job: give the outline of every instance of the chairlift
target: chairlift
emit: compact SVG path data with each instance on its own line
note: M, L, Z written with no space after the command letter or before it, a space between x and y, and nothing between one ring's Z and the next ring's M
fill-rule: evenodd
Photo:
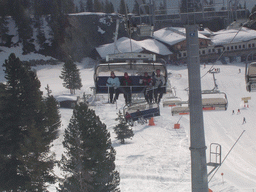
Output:
M153 36L154 29L153 12L154 12L153 8L153 4L141 4L139 7L139 24L135 25L137 26L137 32L139 36Z
M203 91L202 92L202 107L203 111L223 111L227 110L228 102L226 94L217 90L205 90ZM190 111L189 108L188 104L187 106L185 106L173 107L171 112L173 116L178 115L188 115ZM188 101L186 102L180 103L182 104L190 103Z
M167 94L168 93L163 99L163 107L170 107L180 106L185 103L184 102L184 101L181 100L181 98L176 96L175 89L173 88L168 88L168 85L166 89ZM167 84L169 83L170 85L169 81Z
M169 107L182 106L183 103L184 105L184 101L182 101L180 97L172 96L168 96L164 98L163 101L163 107Z
M217 90L205 90L203 91L202 92L202 102L203 110L206 111L208 110L213 111L211 110L219 111L223 111L227 110L228 101L227 99L227 95L223 92L221 92Z
M155 103L150 104L148 103L144 100L145 101L141 101L133 103L130 106L126 105L123 110L124 117L126 114L127 113L131 115L130 119L127 119L132 126L133 124L133 122L138 121L141 119L150 119L151 117L160 116L160 114L159 105Z
M130 77L132 81L132 86L130 86L130 90L132 94L143 93L145 87L139 83L140 80L146 71L151 77L151 74L155 73L156 69L160 69L161 73L165 78L167 83L167 70L165 64L156 61L156 57L152 54L140 53L119 53L117 54L112 54L107 56L106 62L98 64L95 68L94 75L94 79L95 87L93 87L95 94L108 94L108 88L106 85L107 80L109 77L112 70L115 74L121 81L121 79L126 71ZM166 93L166 89L164 86L164 93Z
M255 92L256 90L256 62L253 62L248 65L246 65L245 75L246 85L246 90L249 92Z

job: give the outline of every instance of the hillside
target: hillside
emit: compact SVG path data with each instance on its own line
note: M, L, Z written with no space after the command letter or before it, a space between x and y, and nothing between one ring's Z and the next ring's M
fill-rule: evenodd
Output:
M141 125L137 125L132 128L135 134L132 140L127 140L125 145L121 145L116 139L112 128L118 123L114 120L117 116L116 113L124 107L124 98L121 94L116 106L114 105L102 104L107 101L107 97L99 97L96 106L92 107L100 118L107 126L111 134L112 143L117 153L116 158L116 168L120 173L121 179L121 183L120 187L122 192L164 192L168 191L179 192L186 192L191 191L190 176L189 125L189 116L183 116L181 120L179 116L171 116L171 108L162 108L162 103L160 103L161 116L154 118L156 126ZM250 192L256 189L256 163L255 159L256 151L255 145L256 131L254 127L256 107L255 102L255 93L247 93L245 89L244 74L244 63L230 63L226 66L216 62L213 67L220 68L221 73L216 75L217 82L219 89L227 94L229 105L227 111L219 112L204 112L204 124L207 149L207 159L209 156L209 147L210 143L219 143L222 147L222 161L228 153L240 135L242 134L240 139L225 160L223 164L213 178L209 183L209 187L214 191L227 192ZM49 84L54 96L64 95L69 96L69 91L62 86L62 81L59 77L62 66L62 63L54 66L48 65L34 67L41 82L41 90L45 92L46 85ZM187 100L188 96L185 90L188 86L187 69L186 65L176 66L169 65L168 70L171 74L169 78L179 97L183 100ZM93 80L93 67L87 64L93 60L87 59L78 64L80 70L83 86L76 94L81 96L83 92L87 93L91 93L90 87L94 85ZM59 133L59 138L54 141L52 150L56 152L57 159L60 159L63 152L62 143L64 130L67 126L72 113L72 109L60 109L62 120L62 126ZM0 58L2 64L12 51L23 60L27 60L37 58L50 59L37 54L31 54L24 57L18 48L8 49L1 47ZM209 73L202 80L202 89L211 89L214 87L212 77ZM249 103L249 108L245 108L240 98L248 96L252 97ZM201 65L201 75L204 75L211 66L209 63L205 68ZM0 82L5 82L3 70L1 64L0 71ZM173 125L180 119L180 129L174 129ZM55 168L56 174L62 176L57 167ZM54 186L50 186L50 192L56 191ZM244 124L242 123L243 117L248 121ZM237 109L241 109L241 113L237 114ZM234 109L235 114L231 115Z

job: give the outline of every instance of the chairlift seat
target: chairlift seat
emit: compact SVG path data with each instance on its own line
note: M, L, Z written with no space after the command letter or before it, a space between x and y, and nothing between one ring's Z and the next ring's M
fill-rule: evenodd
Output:
M178 97L166 97L165 99L164 97L163 103L163 107L168 107L181 106L184 102L185 101L180 101L182 100Z
M144 119L148 119L152 117L159 116L160 116L160 112L158 104L148 104L148 103L144 101L144 102L135 103L130 106L126 106L125 110L124 108L124 113L125 115L127 111L131 116L133 121L137 121L139 118L143 117ZM137 111L139 108L140 114L140 116Z
M176 107L172 108L172 112L171 110L172 116L179 115L188 115L190 110L189 111L189 107Z
M154 30L154 26L149 25L145 24L140 24L142 25L137 25L137 26L139 30L139 35L142 36L151 36L152 38Z
M106 85L107 79L110 77L108 76L99 76L98 78L97 76L96 89L96 94L108 94L108 87ZM139 82L142 77L140 76L130 76L130 78L132 81L132 86L131 84L132 90L131 88L131 93L141 93L143 92L145 87L140 84ZM123 77L121 76L117 76L119 79L120 81ZM164 86L164 93L166 93L166 89ZM122 93L121 89L120 91L119 89L120 93Z
M159 108L153 108L149 109L143 110L140 111L141 115L139 117L137 112L130 113L133 121L137 121L139 118L143 117L145 119L150 119L151 117L160 116L160 112Z

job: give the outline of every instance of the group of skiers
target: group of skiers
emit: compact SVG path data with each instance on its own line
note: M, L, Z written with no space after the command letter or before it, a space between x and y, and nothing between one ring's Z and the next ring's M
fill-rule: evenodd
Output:
M141 78L139 82L139 86L143 86L144 87L143 91L144 93L145 99L149 104L153 103L153 95L154 97L155 104L160 102L164 92L165 79L163 75L160 73L160 69L156 69L156 74L152 73L152 77L150 76L149 76L147 72L145 72L143 77ZM115 103L117 99L118 101L119 94L121 91L124 95L126 105L131 103L131 91L132 81L127 72L126 71L120 81L119 79L112 70L110 76L107 80L106 86L107 85L110 98L110 103Z

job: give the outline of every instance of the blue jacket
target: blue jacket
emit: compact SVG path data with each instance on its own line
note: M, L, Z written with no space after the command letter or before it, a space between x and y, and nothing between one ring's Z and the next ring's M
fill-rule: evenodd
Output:
M107 85L109 87L119 87L120 86L120 82L118 77L115 76L114 78L110 77L108 78L106 86Z

